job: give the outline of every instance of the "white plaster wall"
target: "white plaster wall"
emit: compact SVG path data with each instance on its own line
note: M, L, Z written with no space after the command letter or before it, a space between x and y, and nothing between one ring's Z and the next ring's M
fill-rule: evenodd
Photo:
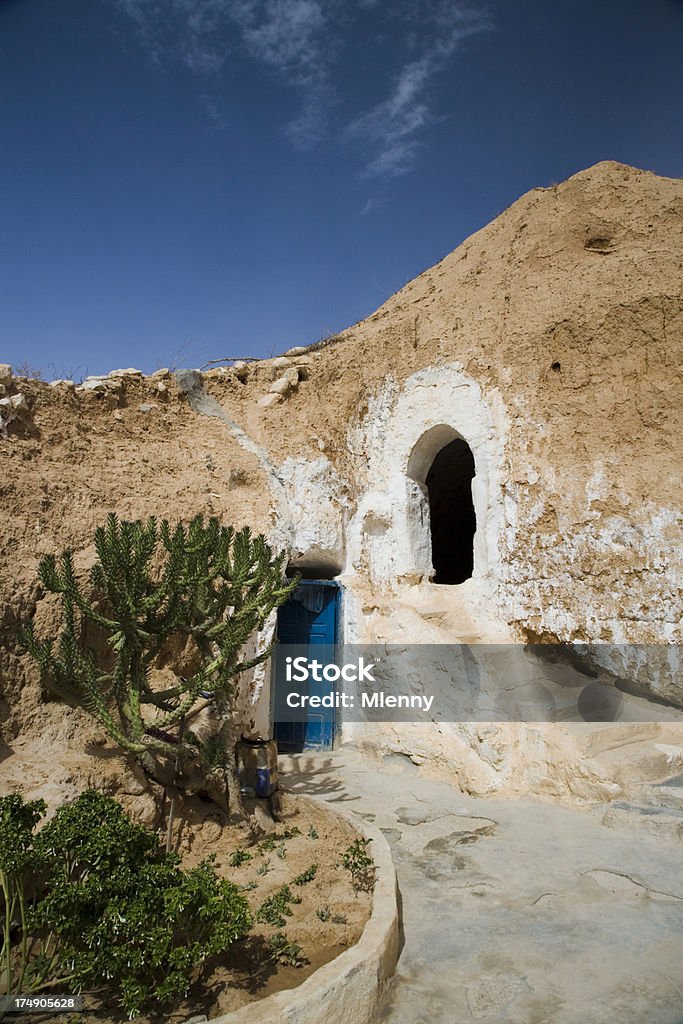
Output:
M514 623L522 580L511 579L510 552L516 549L520 496L508 470L506 451L509 423L503 396L491 389L484 396L478 384L456 363L421 369L400 386L391 378L369 399L367 414L348 431L347 450L353 465L352 479L345 481L326 457L289 459L277 470L287 489L294 561L343 566L339 579L343 587L343 638L347 643L432 644L515 642L509 624ZM446 778L468 793L536 792L580 802L608 798L618 789L599 764L587 759L578 733L551 725L458 722L366 725L343 722L342 737L379 750L400 752ZM476 473L471 485L477 523L473 578L453 587L432 584L429 508L424 481L435 454L454 437L464 438L473 453ZM270 703L268 672L259 687L259 710ZM591 478L589 489L601 493L602 483L598 473ZM527 578L525 600L535 582ZM530 487L539 482L528 472Z
M292 523L292 533L290 545L291 562L295 564L318 565L322 568L329 568L335 576L343 566L345 558L345 528L349 504L348 487L330 461L324 455L314 459L288 458L279 468L278 474L285 483L289 512Z
M507 470L506 449L509 421L502 395L490 389L484 397L478 384L457 364L422 369L400 387L391 379L371 400L368 414L349 433L348 449L357 459L358 504L348 528L346 569L343 577L346 611L346 639L350 642L401 644L514 643L509 623L514 622L518 582L510 580L509 552L516 549L519 513L518 494ZM620 788L600 764L585 755L582 730L550 724L452 722L448 723L344 723L342 738L379 751L402 753L467 792L483 794L532 792L577 802L610 799ZM472 491L477 523L473 577L458 586L441 586L431 583L431 545L428 500L422 484L436 452L456 436L468 442L476 463ZM628 726L616 726L612 743L628 742ZM602 481L596 476L591 485L599 489ZM575 541L585 545L585 535Z
M501 539L505 526L503 492L505 445L509 423L502 398L492 390L485 399L477 382L467 375L458 363L423 369L408 379L400 390L392 379L371 400L367 417L350 431L349 448L358 459L360 494L348 531L348 559L343 581L347 590L366 592L368 587L381 596L395 595L403 588L420 584L420 594L413 595L417 602L428 593L457 612L466 591L469 616L481 619L483 639L495 634L498 640L505 638L505 616L497 610ZM432 573L428 501L421 483L437 451L456 436L465 439L473 452L476 474L471 486L477 522L473 578L458 587L436 586L428 582ZM426 636L415 635L413 643L426 642Z

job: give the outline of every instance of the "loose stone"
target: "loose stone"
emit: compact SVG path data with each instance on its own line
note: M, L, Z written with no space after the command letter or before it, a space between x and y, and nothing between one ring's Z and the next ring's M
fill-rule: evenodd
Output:
M258 399L257 404L262 407L267 408L277 404L283 401L283 396L278 393L269 393Z

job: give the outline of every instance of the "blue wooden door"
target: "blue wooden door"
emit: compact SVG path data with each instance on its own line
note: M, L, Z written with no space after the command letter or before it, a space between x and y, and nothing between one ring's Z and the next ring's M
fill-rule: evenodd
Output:
M339 585L331 581L302 580L294 594L278 611L278 654L276 658L274 734L280 751L328 750L333 748L336 728L336 708L309 709L294 720L278 720L278 694L282 694L288 686L285 676L285 654L289 653L318 659L323 662L333 661L338 628L340 593ZM318 682L310 681L309 692L323 696L334 693L335 683L322 681Z

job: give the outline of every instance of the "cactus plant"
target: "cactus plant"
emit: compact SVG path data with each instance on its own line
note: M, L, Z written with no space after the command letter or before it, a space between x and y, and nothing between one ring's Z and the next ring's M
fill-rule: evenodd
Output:
M40 667L44 685L64 698L82 706L100 722L112 739L124 750L136 756L148 776L171 786L179 768L189 759L200 762L214 782L221 778L227 805L236 811L240 806L234 748L239 723L234 720L235 678L267 659L270 645L245 656L245 644L262 628L271 612L286 600L298 581L284 578L285 553L274 555L263 536L253 536L247 526L239 531L198 515L187 526L179 523L172 529L167 520L125 521L112 514L95 533L96 560L87 584L76 575L72 551L43 557L37 570L44 589L61 597L62 627L58 637L39 639L31 622L20 631L20 642ZM174 685L160 689L151 683L152 670L161 663L172 665L178 650L191 648L193 671L185 676L177 669ZM197 712L211 705L215 708L221 726L208 742L202 742L191 727Z

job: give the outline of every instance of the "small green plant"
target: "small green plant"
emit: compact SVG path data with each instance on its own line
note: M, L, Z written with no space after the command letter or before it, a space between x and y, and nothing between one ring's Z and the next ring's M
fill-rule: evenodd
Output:
M271 869L271 863L270 859L266 859L257 869L257 874L260 876L265 876Z
M317 840L319 838L319 834L313 825L311 823L308 830L308 837L313 840Z
M341 914L334 914L331 919L332 923L340 925L348 923L346 915Z
M282 831L276 831L266 837L257 844L257 851L261 854L268 852L273 852L278 844L282 844L283 842L302 834L297 826L283 829Z
M272 936L269 943L272 953L272 959L284 965L296 967L300 967L308 962L307 958L303 955L302 947L294 943L290 943L285 934L280 932Z
M229 862L231 867L238 867L252 859L252 855L246 850L239 848L232 853Z
M293 879L293 884L300 887L305 885L314 879L316 875L318 867L317 863L313 863L308 868Z
M368 853L368 847L371 839L358 837L345 851L342 856L342 866L351 873L353 887L356 892L364 891L369 893L374 889L376 868L373 858Z
M245 892L252 891L257 888L257 882L253 880L239 887L239 892Z
M293 916L290 904L301 904L301 898L292 893L288 885L283 885L273 896L264 901L257 914L258 920L276 927L282 927L286 924L285 917Z
M325 906L316 910L316 916L323 922L329 921L331 916L331 912L329 906Z
M285 846L284 842L277 845L276 851L278 858L285 861L287 855Z

